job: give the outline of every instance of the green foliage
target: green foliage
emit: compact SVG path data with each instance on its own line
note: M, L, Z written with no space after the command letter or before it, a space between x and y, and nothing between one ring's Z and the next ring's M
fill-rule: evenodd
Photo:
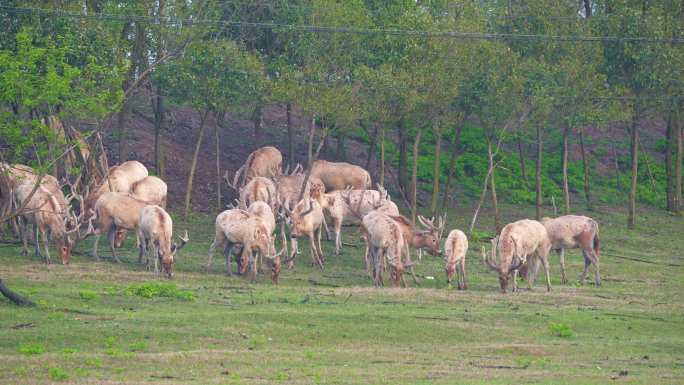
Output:
M51 380L56 381L64 381L68 379L69 379L69 374L66 370L56 367L51 367L53 368L49 368L48 373Z
M79 292L79 297L84 300L88 301L96 299L98 295L97 294L96 292L89 290L84 290Z
M38 355L42 354L45 350L45 346L38 344L29 344L25 345L21 345L19 348L19 352L25 355Z
M130 286L125 290L128 295L133 295L145 298L163 297L180 299L188 301L191 301L195 299L195 295L192 291L178 289L178 287L173 283L163 283L152 282L148 283L144 283Z
M559 337L562 338L569 338L573 336L573 332L572 328L568 325L563 323L550 323L549 326L549 330L553 336Z

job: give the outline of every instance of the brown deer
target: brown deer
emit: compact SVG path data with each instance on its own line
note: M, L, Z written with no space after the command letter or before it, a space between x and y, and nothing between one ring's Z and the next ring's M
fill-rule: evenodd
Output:
M171 217L162 207L155 205L147 205L141 210L138 231L140 242L140 257L146 250L147 261L146 265L149 267L149 257L151 256L154 260L154 272L159 273L158 263L160 263L164 272L169 280L173 275L174 257L176 253L186 245L189 240L188 234L186 229L183 237L179 237L181 244L179 245L172 241L172 235L173 225Z
M95 220L96 238L94 242L92 255L99 261L100 259L97 251L99 239L102 234L107 234L108 240L114 260L118 263L120 261L115 252L115 236L118 229L136 230L140 223L140 217L142 210L149 203L137 199L131 196L127 193L119 192L106 192L100 196L95 205Z
M317 160L312 164L311 176L318 178L325 184L326 191L343 190L350 187L354 189L369 189L372 187L370 174L364 168L344 162L330 162L323 160Z
M291 211L287 205L283 207L287 214L287 224L290 229L292 248L292 252L291 259L293 260L297 250L297 238L307 236L309 239L312 263L319 266L322 271L323 267L324 259L320 243L321 235L321 227L324 221L324 215L321 207L318 202L321 192L319 187L315 185L311 187L310 196L302 199ZM289 266L291 268L293 264L292 260Z
M573 249L577 248L581 249L584 259L584 269L580 279L581 283L584 283L589 268L593 263L595 270L595 285L600 287L601 283L599 265L600 244L598 223L590 217L574 215L567 215L555 218L542 217L542 224L546 227L551 244L552 249L558 251L561 270L561 279L563 284L567 284L565 264L565 249Z
M538 221L526 219L507 224L502 230L499 236L492 240L491 258L487 257L484 246L482 250L482 256L486 265L499 274L499 280L502 293L506 293L507 289L509 276L513 273L513 291L517 291L517 270L527 263L529 258L535 259L534 264L542 263L546 274L547 290L551 291L548 257L551 246L546 228ZM528 288L532 288L536 269L532 270L527 276ZM497 253L500 257L498 264L494 260Z
M28 254L27 238L28 234L27 229L28 224L32 224L34 229L34 241L36 255L44 258L46 263L51 263L48 244L51 238L56 241L58 252L63 264L68 264L73 244L72 238L78 231L78 225L70 226L68 225L79 222L80 218L71 215L67 200L59 189L59 194L54 194L45 187L41 186L30 196L35 186L35 181L28 179L16 186L14 193L15 205L19 209L27 199L28 201L20 215L22 219L22 232L23 254ZM39 244L39 235L44 245L45 255L41 255Z
M232 183L228 183L238 189L244 187L251 180L256 177L273 177L282 174L282 155L277 148L270 146L266 146L253 151L248 157L244 164L236 172Z
M445 268L448 288L451 288L454 274L457 268L459 269L458 288L460 290L466 290L467 288L466 273L465 264L468 247L468 240L464 232L455 228L448 235L444 244L444 258L446 263Z
M376 288L383 285L382 273L383 269L383 261L386 257L391 268L392 280L395 286L399 286L403 275L404 269L411 264L404 264L402 256L406 249L404 238L401 230L396 221L387 215L377 211L373 211L362 218L362 231L367 240L368 252L372 267L372 275Z
M238 261L238 269L241 274L245 274L250 264L252 268L252 281L256 280L258 256L256 258L252 255L256 253L262 257L272 266L272 281L277 285L283 251L276 253L274 242L267 224L263 219L246 211L238 209L230 209L218 214L215 224L215 237L210 247L207 270L210 269L214 253L217 247L223 250L226 261L228 275L232 275L232 269L231 262L234 249L241 249Z

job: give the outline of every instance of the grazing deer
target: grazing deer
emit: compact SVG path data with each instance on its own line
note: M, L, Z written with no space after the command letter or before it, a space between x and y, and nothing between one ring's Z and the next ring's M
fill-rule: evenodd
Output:
M444 258L446 263L445 268L448 288L452 288L452 282L454 274L457 268L459 269L458 290L466 290L467 288L465 264L468 247L468 240L465 234L461 230L455 229L448 234L444 244Z
M551 291L548 257L551 246L546 228L538 221L526 219L507 224L502 230L499 236L492 240L491 260L486 254L484 246L482 250L482 256L486 265L499 274L499 280L502 293L506 293L509 276L513 273L513 291L517 291L517 270L528 262L528 258L535 259L534 266L538 266L539 261L543 264L546 274L547 290ZM527 276L528 288L532 289L536 268ZM499 263L494 262L496 254L500 255Z
M219 214L216 219L215 226L215 237L210 247L207 269L210 270L214 252L217 247L222 249L226 260L228 275L232 275L231 259L235 249L241 249L238 261L238 271L244 275L251 264L252 282L256 279L258 259L260 257L272 267L272 281L277 285L283 251L276 253L274 243L269 226L261 217L240 209L230 209Z
M93 256L99 261L100 259L97 251L100 235L107 234L108 240L114 260L118 263L120 262L115 251L115 236L118 229L136 230L140 222L140 217L142 210L149 203L137 199L131 196L127 193L117 192L106 192L100 196L95 205L95 221L96 237L93 247Z
M63 264L68 264L73 244L72 238L78 231L78 225L80 218L73 216L70 212L67 201L60 189L58 194L53 193L43 186L38 186L35 192L30 196L35 186L35 180L27 179L16 187L14 193L15 204L18 209L28 199L23 211L19 213L22 220L22 233L23 253L28 254L27 226L32 223L34 230L34 241L36 255L44 258L46 263L51 263L48 244L51 238L57 242L58 252ZM45 248L45 256L41 255L39 244L39 234ZM75 222L77 226L71 226Z
M411 264L404 264L402 256L406 249L405 241L401 229L395 220L387 215L377 211L373 211L362 218L362 231L366 238L368 247L368 252L372 266L372 276L376 287L382 286L383 282L382 275L384 258L387 258L391 269L392 280L395 286L399 286L403 275L404 269Z
M139 261L140 263L144 249L147 257L146 265L149 267L149 257L151 256L154 260L154 272L159 273L158 263L160 263L166 276L170 279L173 275L174 257L176 253L186 245L189 240L188 234L186 229L183 237L179 237L181 244L179 245L172 241L172 235L173 225L171 217L162 207L155 205L145 205L141 211L138 232L140 240L140 254Z

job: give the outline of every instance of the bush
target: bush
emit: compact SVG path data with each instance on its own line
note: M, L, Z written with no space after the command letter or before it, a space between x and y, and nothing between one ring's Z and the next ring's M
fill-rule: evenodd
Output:
M21 345L19 349L20 353L27 355L37 355L42 354L45 350L44 346L36 344L34 345Z
M93 291L89 290L79 291L79 296L81 299L89 301L94 299L97 298L97 293Z
M126 293L130 295L134 295L145 298L163 297L174 298L190 301L195 299L195 295L190 291L178 289L176 285L172 283L161 283L154 282L150 283L129 286L126 290Z
M63 381L68 379L69 378L69 374L64 370L60 368L49 368L49 371L48 371L50 379L54 381Z
M549 326L550 331L554 336L562 338L569 338L573 336L573 332L570 326L566 324L560 323L551 323Z

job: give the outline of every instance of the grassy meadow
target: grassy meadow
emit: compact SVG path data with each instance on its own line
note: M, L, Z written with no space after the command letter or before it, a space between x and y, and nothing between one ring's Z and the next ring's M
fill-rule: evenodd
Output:
M332 255L333 242L323 242L327 255L325 272L312 268L306 242L299 243L303 252L293 270L283 270L279 287L271 284L269 275L261 275L255 285L239 277L225 277L225 262L217 252L210 274L204 272L213 230L213 217L197 216L187 223L176 221L176 232L188 227L191 240L178 257L173 281L158 277L138 265L133 236L126 239L121 266L106 259L98 264L83 253L92 246L92 239L80 244L70 266L44 265L36 256L21 257L19 244L0 243L0 276L9 287L33 299L39 306L21 309L0 298L0 384L108 384L131 383L158 384L512 384L608 384L684 384L684 219L643 208L635 231L625 230L625 213L606 208L590 213L601 225L603 287L594 287L590 278L583 287L576 283L583 265L580 253L574 249L566 257L571 285L561 286L557 255L551 255L553 292L547 293L540 278L531 293L522 282L520 293L499 294L497 276L483 266L479 252L482 243L471 241L467 262L469 291L446 288L442 259L426 256L416 268L421 280L418 288L407 275L410 288L374 288L364 270L361 247L346 246L341 256ZM449 213L449 228L465 228L473 210L469 206ZM533 216L533 208L503 206L505 221ZM357 228L344 228L345 243L359 244ZM484 211L478 229L492 229L491 214Z

